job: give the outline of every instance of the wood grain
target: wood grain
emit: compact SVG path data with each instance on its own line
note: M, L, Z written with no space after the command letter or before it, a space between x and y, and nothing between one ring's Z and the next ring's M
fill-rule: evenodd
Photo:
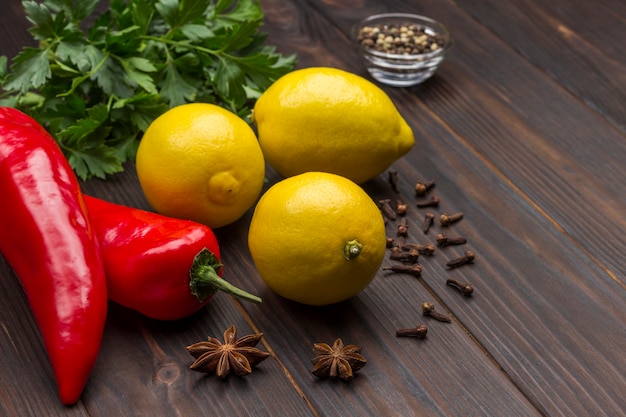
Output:
M626 46L618 39L626 39L626 27L623 17L613 13L611 9L591 2L582 2L574 4L564 1L555 1L547 5L542 2L527 1L515 3L505 10L493 7L495 3L485 2L463 2L461 7L508 43L515 46L518 52L560 84L570 93L614 123L622 132L626 132L626 107L623 98L626 94ZM600 28L593 23L601 19L604 27Z
M424 271L421 278L381 271L371 285L356 298L327 308L312 308L287 301L268 291L252 264L246 243L250 212L236 223L216 231L222 247L226 279L264 298L261 305L244 304L220 293L206 309L188 319L170 323L156 322L111 303L101 354L80 403L73 407L61 407L41 339L19 282L4 259L0 257L0 327L0 414L7 416L89 416L134 415L349 416L617 416L626 409L626 269L626 200L625 63L623 42L625 10L620 1L495 2L332 0L262 0L269 42L285 54L298 53L298 67L333 66L367 76L349 39L351 26L366 15L387 11L409 11L430 16L447 24L456 40L453 51L437 74L423 85L404 89L384 88L414 130L417 144L409 154L390 167L398 172L402 199L411 203L408 240L419 243L434 242L438 224L425 236L419 229L424 212L464 212L464 219L445 231L469 239L464 247L438 248L434 256L419 259ZM231 323L242 333L263 331L262 348L273 353L251 376L222 381L187 370L192 358L183 347L210 336L219 337ZM351 383L317 380L311 373L312 344L321 341L330 343L336 338L362 346L367 365ZM106 181L94 180L82 184L86 193L119 203L150 210L137 181L132 162L125 172ZM30 42L18 0L9 0L0 15L0 54L12 54ZM414 183L434 178L441 206L427 209L415 208ZM363 186L374 200L396 197L383 174ZM428 325L428 337L422 341L395 337L396 328L416 326L420 322ZM478 255L474 264L448 271L444 263L466 249L471 249ZM452 316L452 323L437 323L420 314L423 300ZM445 284L448 277L474 284L476 294L466 298ZM267 188L281 178L269 167ZM388 235L395 235L395 222L388 223Z

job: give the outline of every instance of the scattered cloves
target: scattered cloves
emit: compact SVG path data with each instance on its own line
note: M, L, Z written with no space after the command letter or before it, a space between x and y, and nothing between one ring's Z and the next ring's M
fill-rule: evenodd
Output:
M427 327L423 324L419 324L414 328L404 328L396 330L396 337L415 337L418 339L424 339L427 334Z
M435 186L435 182L436 181L432 180L427 182L418 181L415 186L415 191L416 195L421 196L425 195L427 192Z
M383 199L379 201L379 203L382 211L384 215L384 216L391 220L396 220L397 216L395 211L393 209L390 204L391 199Z
M407 263L415 263L418 261L419 257L419 251L415 250L412 250L408 252L405 251L393 252L390 255L390 259L393 260L402 262Z
M435 215L433 213L429 212L427 214L426 212L422 225L422 229L425 235L426 234L427 234L434 222Z
M389 248L393 248L395 243L394 239L391 237L387 237L386 240L386 247Z
M438 206L440 202L440 198L435 195L430 198L431 199L420 201L419 200L416 204L417 207L421 208L430 207L434 207Z
M463 218L463 214L462 212L458 212L453 214L449 215L445 213L440 216L440 221L441 225L445 227L450 225L453 223L457 222Z
M389 182L392 188L395 193L400 193L400 191L398 185L398 176L397 171L393 170L388 172L388 174Z
M463 296L471 296L473 292L473 288L472 284L462 283L453 279L449 279L446 281L447 285L451 286L459 290Z
M402 216L406 215L408 208L407 204L401 199L399 197L396 201L396 213L401 216Z
M407 251L417 250L420 254L429 256L433 255L436 249L434 245L431 243L424 244L406 243L401 248L402 250Z
M397 235L400 236L404 236L404 237L408 236L408 222L406 218L407 217L402 217L397 227Z
M428 302L424 302L422 305L422 311L424 316L427 316L432 318L438 321L445 322L451 322L451 318L448 316L435 311L435 307L434 304Z
M436 237L436 241L438 246L442 247L456 245L461 245L466 243L467 241L465 238L461 237L451 237L453 238L448 237L443 233L439 233Z
M383 267L382 270L386 271L390 271L394 273L405 273L413 276L418 278L421 277L422 269L419 264L409 265L395 265L387 267Z
M459 267L464 265L473 263L475 258L475 255L473 251L469 250L465 251L464 256L459 257L451 260L447 262L446 266L450 268L451 269Z

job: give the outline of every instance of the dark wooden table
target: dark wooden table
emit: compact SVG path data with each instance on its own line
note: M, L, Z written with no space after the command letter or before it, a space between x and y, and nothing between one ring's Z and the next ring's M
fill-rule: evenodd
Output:
M245 241L250 214L234 224L217 231L223 250L227 279L264 297L261 305L244 304L219 294L205 310L191 318L173 323L156 322L111 303L100 356L80 402L74 407L61 406L45 350L19 282L4 259L0 257L0 414L6 416L609 416L626 415L626 4L620 0L565 0L369 1L262 0L270 42L285 54L298 53L298 67L331 66L366 75L348 36L351 26L361 18L382 11L407 11L429 16L447 24L455 39L454 49L438 73L426 83L412 88L384 88L413 128L418 143L406 157L394 164L402 194L412 203L415 181L434 178L441 205L435 213L462 211L466 217L452 231L469 239L465 248L439 248L432 258L423 257L423 279L380 272L370 287L352 300L327 308L311 308L288 302L271 293L262 283L251 262ZM187 370L192 358L183 347L211 335L218 336L233 323L242 334L261 330L265 335L260 347L273 355L246 378L231 377L223 381ZM352 382L317 380L311 373L314 342L331 342L337 337L362 347L368 362ZM131 164L126 172L106 181L93 180L83 184L85 192L116 202L148 209ZM0 54L12 56L31 41L19 0L4 0L0 14ZM394 196L384 174L363 186L375 200ZM453 317L451 324L435 322L421 315L421 302L430 301ZM466 248L476 252L476 264L450 271L443 265ZM426 340L395 338L395 329L425 323L429 330ZM425 238L418 230L424 210L411 206L409 229L416 241L433 240L437 227ZM475 294L469 299L445 284L449 277L473 283ZM270 184L280 179L270 170ZM389 223L388 233L395 234L395 224Z

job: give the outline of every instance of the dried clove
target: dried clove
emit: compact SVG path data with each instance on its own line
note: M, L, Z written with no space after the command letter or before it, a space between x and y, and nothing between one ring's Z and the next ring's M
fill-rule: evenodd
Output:
M465 238L461 237L451 237L453 238L448 237L443 233L439 233L436 237L436 241L438 246L442 247L456 245L461 245L466 243L467 241Z
M400 236L404 236L404 237L408 236L408 222L406 218L407 217L403 217L397 227L397 235Z
M402 216L406 215L408 208L407 204L402 200L399 197L396 201L396 213L401 216Z
M434 195L434 196L427 200L419 201L415 205L420 208L431 207L435 207L439 206L440 200L439 196Z
M458 212L453 214L449 215L445 213L440 216L440 221L441 225L445 227L457 222L463 218L463 214L462 212Z
M398 178L397 171L392 170L388 172L388 179L393 191L396 193L400 193L400 191L398 185Z
M384 215L384 216L391 220L396 220L397 216L390 204L391 200L389 199L383 199L379 201L379 203L382 211Z
M399 252L403 249L401 249L405 242L404 237L400 236L396 238L394 238L390 249L392 253L395 252Z
M433 213L429 212L427 214L426 212L424 219L422 223L422 229L425 235L426 234L427 234L434 222L435 215Z
M419 264L415 264L410 266L406 265L395 265L387 267L383 267L382 270L386 271L390 271L394 273L405 273L413 276L418 278L421 277L422 269Z
M389 248L393 248L395 244L395 242L393 238L391 237L387 237L386 240L386 247Z
M422 196L424 195L431 189L435 186L435 182L436 181L432 180L427 182L418 181L415 186L415 192L417 196Z
M461 283L460 282L453 279L449 279L446 281L447 285L451 286L459 290L463 296L471 296L473 292L473 287L471 284Z
M419 257L419 251L415 250L410 250L412 251L406 252L407 251L392 252L389 259L402 262L407 263L415 263L418 261Z
M464 265L473 263L475 259L475 255L473 251L469 250L465 251L464 256L459 257L451 260L447 262L446 266L450 268L451 269L459 267Z
M432 243L422 244L407 243L402 246L402 250L407 251L416 250L421 254L430 256L433 255L436 249L434 245Z
M403 328L396 330L396 337L415 337L418 339L423 339L426 337L428 329L424 324L419 324L414 328Z
M432 318L438 321L445 322L451 322L451 317L448 316L435 311L435 307L434 304L428 302L424 302L422 305L422 311L424 316L427 316Z

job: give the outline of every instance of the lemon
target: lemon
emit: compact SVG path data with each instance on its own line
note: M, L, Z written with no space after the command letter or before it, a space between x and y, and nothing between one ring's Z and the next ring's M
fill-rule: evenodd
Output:
M360 184L382 173L395 161L409 152L414 144L414 137L411 129L386 93L374 84L362 77L339 69L320 67L312 67L291 72L281 77L260 96L254 107L253 120L256 125L260 143L266 160L282 176L287 177L310 171L320 171L333 173L344 176Z
M203 103L193 103L177 106L167 111L152 122L140 142L136 158L136 168L139 182L147 200L154 210L167 216L191 220L216 228L224 226L237 220L255 203L261 191L265 174L265 161L254 131L245 121L230 111L215 105Z
M288 299L308 305L327 305L351 298L368 286L375 276L382 262L386 246L386 237L384 221L378 207L364 190L351 180L335 174L316 172L309 172L281 180L266 191L257 204L253 213L248 235L249 250L258 273L271 290Z

